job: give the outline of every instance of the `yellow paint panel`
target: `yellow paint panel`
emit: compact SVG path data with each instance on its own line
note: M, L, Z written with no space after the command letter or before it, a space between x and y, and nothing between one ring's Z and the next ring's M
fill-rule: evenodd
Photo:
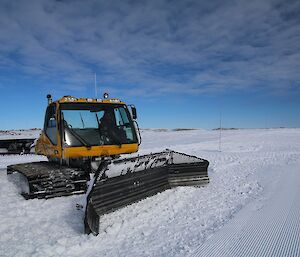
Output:
M138 150L138 144L124 144L120 146L113 145L101 146L91 146L90 148L86 147L69 147L64 149L63 152L63 156L66 158L87 157L88 156L108 156L121 154L137 152Z
M61 156L61 150L59 145L56 146L52 144L48 137L46 136L44 132L42 132L42 133L37 141L35 148L35 153L39 155L43 155L49 157L53 157L60 158Z

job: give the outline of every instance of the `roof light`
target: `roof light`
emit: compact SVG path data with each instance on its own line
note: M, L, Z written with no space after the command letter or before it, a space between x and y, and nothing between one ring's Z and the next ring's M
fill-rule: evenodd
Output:
M119 103L121 101L118 99L110 99L109 101L113 103Z
M105 92L103 95L103 98L106 99L109 97L108 93Z
M65 100L67 102L73 102L77 100L77 98L73 97L65 97L64 101Z

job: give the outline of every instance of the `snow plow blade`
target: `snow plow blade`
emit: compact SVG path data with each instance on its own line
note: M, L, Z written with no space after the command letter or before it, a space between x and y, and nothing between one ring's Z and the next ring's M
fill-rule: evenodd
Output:
M99 172L95 174L95 178L87 198L85 217L85 233L91 233L95 235L99 234L99 224L100 216L158 193L176 186L195 186L204 184L209 182L207 170L209 163L208 161L197 157L169 150L166 150L162 152L124 159L119 160L115 160L110 163L105 163Z
M29 138L24 138L22 139L1 139L0 142L0 154L18 154L25 153L23 154L31 153L32 151L32 146L34 143L35 139Z
M13 181L17 186L20 192L24 197L25 199L42 198L50 198L62 196L66 196L76 194L82 194L86 192L87 188L87 182L89 178L84 171L74 169L66 167L61 167L57 164L49 162L35 162L31 163L26 163L7 166L7 174L9 175L9 179Z

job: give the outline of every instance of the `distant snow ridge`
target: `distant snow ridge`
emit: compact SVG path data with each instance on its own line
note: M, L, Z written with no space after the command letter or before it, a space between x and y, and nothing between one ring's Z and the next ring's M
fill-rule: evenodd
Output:
M36 129L18 130L0 130L0 140L3 139L15 139L28 138L33 139L38 138L41 132L41 129L40 129L34 128Z

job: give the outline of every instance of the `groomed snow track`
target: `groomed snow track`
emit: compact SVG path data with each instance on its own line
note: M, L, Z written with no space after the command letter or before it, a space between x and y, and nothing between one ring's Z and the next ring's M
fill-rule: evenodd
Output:
M158 193L176 186L192 186L201 185L209 182L207 171L209 163L208 161L200 158L169 150L162 152L114 161L110 164L104 165L101 171L95 175L95 179L91 190L88 195L85 216L85 233L99 234L99 220L101 215L105 214L127 205Z
M280 181L272 192L270 196L265 199L258 201L254 201L247 206L235 217L219 231L206 240L191 256L196 257L204 256L225 257L239 257L237 256L250 257L254 256L258 257L269 256L279 257L283 256L296 257L300 257L300 202L299 198L300 194L300 173L299 165L295 166L291 165L286 167L286 172L281 177Z

